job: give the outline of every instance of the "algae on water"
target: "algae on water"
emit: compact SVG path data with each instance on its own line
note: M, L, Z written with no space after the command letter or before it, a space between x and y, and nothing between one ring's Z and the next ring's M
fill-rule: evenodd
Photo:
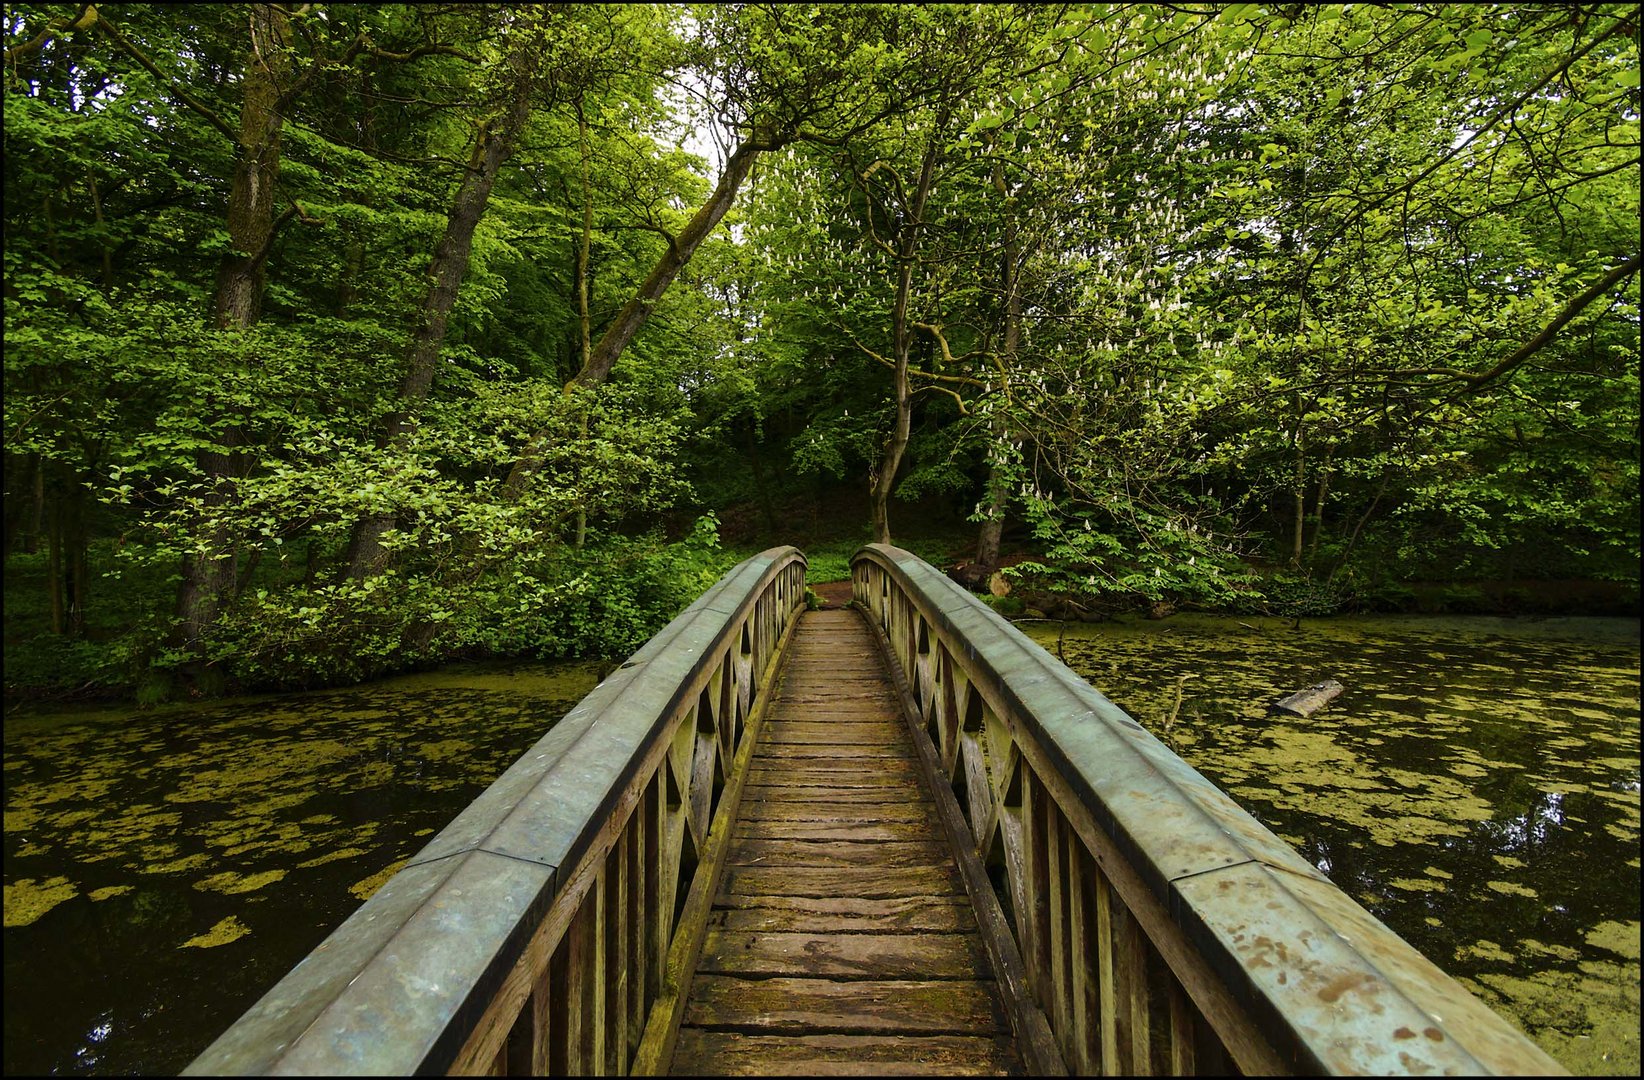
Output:
M1165 623L1139 621L1066 628L1061 647L1071 667L1160 736L1180 672L1192 670L1169 741L1181 755L1429 958L1460 979L1577 1073L1634 1075L1638 1073L1640 766L1637 620L1351 619L1306 621L1301 628L1236 629L1214 617L1178 616ZM1347 684L1347 693L1308 720L1268 716L1265 706L1285 693L1331 676ZM1057 626L1023 628L1053 649Z

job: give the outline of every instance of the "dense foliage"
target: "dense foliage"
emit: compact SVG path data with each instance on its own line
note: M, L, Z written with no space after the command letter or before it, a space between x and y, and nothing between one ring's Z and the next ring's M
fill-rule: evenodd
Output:
M794 507L840 486L862 494L863 517L830 536L891 539L908 500L952 500L977 532L972 580L987 580L1010 533L1040 557L1009 572L1080 610L1193 603L1302 613L1395 596L1402 582L1587 578L1637 583L1639 553L1639 25L1632 5L347 5L8 4L5 85L5 541L8 654L63 685L299 685L354 678L467 652L617 655L642 641L728 563L714 518L754 517L770 542L800 539Z

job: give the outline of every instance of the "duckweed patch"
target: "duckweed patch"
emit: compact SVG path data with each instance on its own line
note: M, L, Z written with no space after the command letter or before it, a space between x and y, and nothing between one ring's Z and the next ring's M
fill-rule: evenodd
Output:
M1264 620L1253 631L1224 618L1191 616L1065 627L1061 648L1070 666L1157 735L1172 706L1178 676L1191 671L1170 737L1175 750L1373 913L1580 1074L1638 1074L1640 862L1639 645L1637 620L1442 618L1305 620L1299 629ZM1342 680L1346 693L1308 720L1266 715L1268 703L1326 677ZM1058 625L1022 627L1054 652Z
M231 895L256 891L267 885L284 878L288 871L279 869L248 875L243 875L232 872L223 872L195 882L193 888L217 892Z
M5 927L20 927L32 924L58 905L78 895L78 889L66 878L58 876L44 881L25 879L5 883L3 898Z
M362 901L367 900L409 861L408 857L393 863L374 874L351 885L348 890L350 894Z
M12 716L5 725L5 893L8 1025L25 1024L32 1037L4 1042L6 1074L82 1072L81 1048L96 1043L98 1072L175 1074L530 746L596 682L593 665L525 665L506 669L473 666L344 690L238 699L141 711L117 709ZM13 985L13 972L27 972L27 993ZM218 947L232 943L235 960L226 966Z
M221 920L205 933L191 938L181 944L183 948L210 948L229 943L247 935L251 932L236 916L230 916Z

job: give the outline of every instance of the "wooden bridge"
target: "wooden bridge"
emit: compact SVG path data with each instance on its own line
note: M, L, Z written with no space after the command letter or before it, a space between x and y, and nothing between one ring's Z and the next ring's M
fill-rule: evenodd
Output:
M869 545L853 558L853 610L806 612L802 553L774 548L737 566L580 703L187 1069L187 1073L462 1074L1229 1074L1544 1074L1564 1071L1106 699L935 569L895 548Z

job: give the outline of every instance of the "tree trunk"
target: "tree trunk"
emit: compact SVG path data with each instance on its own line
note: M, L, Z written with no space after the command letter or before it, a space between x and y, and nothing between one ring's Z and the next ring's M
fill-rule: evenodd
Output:
M1293 538L1291 560L1292 568L1299 570L1301 566L1304 542L1303 536L1306 506L1305 479L1305 450L1300 399L1298 395L1296 405L1297 415L1293 438L1295 461L1293 484Z
M893 389L896 405L895 421L881 460L872 477L871 494L871 514L874 542L889 545L892 541L888 517L888 502L895 485L895 479L911 435L911 394L909 367L912 343L909 313L913 272L917 259L918 243L939 149L939 136L947 118L943 115L925 150L910 212L898 246L898 273L896 295L892 313Z
M283 118L277 108L289 63L283 58L289 34L287 14L273 4L256 4L249 7L251 46L245 73L239 140L229 198L228 225L232 251L219 262L214 302L215 324L222 329L246 329L257 322L266 277L265 268L274 229L273 209L280 162Z
M339 271L336 292L336 316L341 319L349 318L358 294L358 280L365 261L365 245L362 238L355 232L354 226L344 224L347 237L344 243L343 259Z
M1370 503L1362 515L1356 521L1339 560L1331 572L1329 580L1333 580L1336 574L1347 564L1365 525L1377 507L1387 487L1392 471L1384 466L1376 491Z
M65 561L63 584L66 602L65 619L65 632L72 637L82 637L85 631L89 580L83 489L74 484L65 496L64 521L62 532L63 557Z
M274 233L273 205L280 160L282 118L277 106L287 72L288 15L272 3L249 6L251 46L244 75L239 140L229 198L228 225L232 251L219 264L213 309L215 325L223 330L244 330L255 324L259 314L267 260ZM178 621L172 642L193 650L235 586L234 538L225 526L206 526L202 551L184 557L176 609ZM238 456L232 451L245 443L238 425L229 425L218 437L222 447L199 453L196 461L206 483L205 514L223 507L232 499Z
M4 540L0 552L7 561L26 533L26 520L32 509L32 500L24 495L25 491L32 492L39 465L39 454L20 455L7 452L5 457Z
M31 523L27 533L28 540L25 546L25 552L32 555L38 552L39 540L45 525L45 459L39 454L33 455L35 463L32 492L32 514Z
M668 248L629 302L624 305L590 353L579 372L567 383L567 390L602 385L627 345L647 320L652 309L696 251L734 203L737 192L759 153L780 148L790 141L784 138L745 141L732 153L712 194L677 237L671 238ZM503 497L513 499L522 494L531 475L540 464L549 433L542 431L532 436L511 469L503 487Z
M579 371L589 363L592 355L591 320L589 301L589 276L593 204L592 199L588 125L580 97L576 103L581 161L582 222L577 262L577 302L579 322ZM579 550L585 546L587 531L587 511L585 505L578 505L574 546ZM582 437L586 439L588 428L588 419L585 411L581 417L580 429Z
M60 510L60 502L53 500L51 509L47 516L48 550L46 580L49 598L50 624L52 633L58 635L66 633L62 583L62 556Z
M94 217L98 232L101 261L102 289L106 297L112 293L114 286L114 278L112 258L112 250L106 230L106 223L100 193L95 175L91 173L88 177L88 186L94 210Z
M977 580L986 582L998 569L999 556L1004 518L1005 491L1000 469L997 465L990 465L985 500L985 512L987 516L979 528L975 560Z
M774 537L779 530L773 502L763 473L762 460L759 454L755 430L756 424L750 419L747 430L747 446L749 458L749 466L754 484L756 497L769 534Z
M622 308L600 339L582 369L572 380L574 386L592 387L603 383L623 351L647 320L651 311L698 248L732 206L739 188L759 153L775 147L756 142L745 142L732 153L712 194L677 237L671 239L667 250L627 304Z
M1006 219L1000 277L1003 296L1003 323L1000 356L1006 371L1013 370L1019 348L1021 321L1021 303L1019 285L1019 264L1020 252L1018 231L1002 166L995 163L991 180L996 193L1006 204ZM997 571L1006 497L1002 471L997 461L989 464L984 499L984 519L979 529L976 562L977 580L986 582ZM1002 442L1006 432L996 428L991 434L996 442Z
M581 160L582 209L582 225L576 263L576 296L580 336L579 371L589 364L592 352L589 283L593 213L589 139L589 128L580 97L576 102Z
M415 415L430 390L453 307L470 260L474 233L485 212L499 169L511 152L531 112L532 62L526 57L512 57L518 75L506 113L495 127L483 127L451 208L446 228L427 270L428 287L409 352L407 369L398 390L398 408L388 419L378 445L385 448L401 444L415 424ZM396 515L390 513L363 517L353 529L345 563L345 577L357 581L381 571L386 561L382 540L396 525Z
M1327 451L1320 467L1318 490L1314 512L1314 527L1307 558L1309 570L1316 568L1317 556L1324 527L1326 500L1331 476L1330 463L1334 448Z

